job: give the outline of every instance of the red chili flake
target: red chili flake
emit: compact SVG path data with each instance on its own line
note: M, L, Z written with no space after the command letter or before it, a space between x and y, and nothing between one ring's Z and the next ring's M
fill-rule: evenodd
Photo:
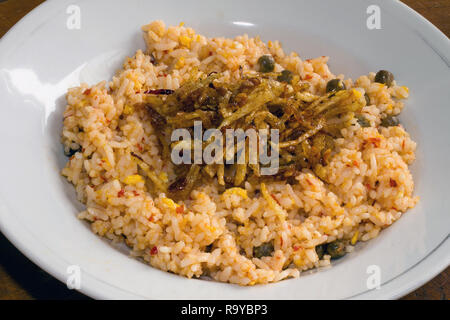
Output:
M311 75L306 75L304 79L307 80L309 80L313 78Z
M397 183L394 179L390 179L390 183L389 181L391 187L397 187Z
M210 50L209 55L209 56L213 56L211 55L213 54Z
M184 212L184 207L182 204L180 207L179 205L176 209L176 213L183 214Z
M85 152L85 148L82 148L81 152L82 151L83 154Z
M370 184L368 183L364 185L370 190L372 190L372 188Z
M141 151L142 153L143 149L142 146L139 144L136 145L140 152Z
M379 138L369 138L368 141L373 144L374 147L379 147L379 146L381 139Z
M156 60L156 59L153 55L153 53L151 53L150 56L150 60L152 64L155 64Z
M89 95L91 93L91 89L90 88L86 89L83 93L85 95Z
M311 63L311 59L306 59L308 60L304 60L309 63L310 61Z
M402 143L402 149L406 148L405 147L405 140L403 140Z
M173 91L175 90L167 89L157 89L155 90L147 90L143 92L146 94L164 95L169 95L175 92ZM166 76L165 74L164 76Z
M284 238L280 237L280 247L282 247L284 242L283 243L283 239Z
M122 189L118 192L117 196L120 197L124 196L125 191L126 190Z
M296 251L297 251L301 248L298 246L293 246L293 250Z
M139 196L140 194L136 191L134 190L132 191L135 196Z
M271 194L271 197L276 201L279 206L280 204L280 203L278 199L276 198L274 194Z
M156 255L158 252L158 250L156 246L155 246L150 250L150 254L152 255Z
M357 167L359 167L359 163L355 160L353 160L353 165Z
M306 179L306 182L311 186L314 184L308 179Z
M155 221L154 220L154 217L152 216L151 216L147 219L151 222Z

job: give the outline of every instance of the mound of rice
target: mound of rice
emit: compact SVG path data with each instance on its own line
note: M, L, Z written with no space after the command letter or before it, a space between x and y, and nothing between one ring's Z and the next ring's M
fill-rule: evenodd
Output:
M271 54L276 62L275 71L289 70L311 84L311 93L324 94L327 81L336 77L344 79L343 75L333 76L327 65L328 57L303 60L295 53L285 54L278 41L264 43L258 38L239 36L234 39L205 37L182 25L166 27L161 20L142 27L147 46L146 54L139 49L134 57L126 59L122 68L107 85L105 81L91 87L84 83L68 91L62 139L66 152L76 150L61 173L75 186L79 200L87 206L78 218L90 221L94 233L115 241L124 241L131 249L131 254L144 260L154 267L189 277L208 276L219 281L248 285L273 282L290 277L298 277L301 271L330 264L330 256L325 254L320 261L314 246L340 239L350 239L351 244L372 239L417 203L418 197L413 196L414 181L407 167L415 158L416 144L402 126L384 128L379 126L382 116L399 114L404 105L401 100L408 97L408 88L394 84L390 87L374 82L375 73L352 80L344 80L347 87L363 88L370 98L370 103L362 111L373 127L362 128L355 120L354 126L342 130L342 138L336 139L338 150L327 168L325 179L321 180L312 172L305 170L296 177L297 183L268 183L265 190L246 182L245 188L233 188L220 195L217 184L206 183L192 192L189 199L176 203L164 194L153 196L148 192L147 183L130 152L139 153L157 177L165 181L174 177L173 166L160 158L158 144L147 114L142 110L134 110L133 105L143 101L146 89L177 89L185 80L215 71L223 74L221 81L232 81L239 78L240 68L245 73L257 70L257 59L264 54ZM252 258L252 248L273 240L274 252L270 257Z

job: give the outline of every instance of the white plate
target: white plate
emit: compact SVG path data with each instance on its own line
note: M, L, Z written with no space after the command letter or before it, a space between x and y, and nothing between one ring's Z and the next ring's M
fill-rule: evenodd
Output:
M449 228L450 224L449 204L450 112L449 104L450 98L450 40L415 12L397 1L334 1L144 1L47 1L34 10L9 31L0 44L0 125L1 146L0 169L0 220L2 232L31 260L60 280L66 282L68 265L79 265L82 271L81 292L96 298L237 299L358 298L397 298L418 287L450 264ZM126 55L133 55L136 50L145 47L139 27L155 19L164 19L168 25L182 22L209 36L260 35L263 40L280 39L287 50L296 50L304 59L329 54L332 71L354 78L381 69L391 70L399 82L410 87L411 96L401 117L402 122L418 144L417 159L412 169L416 184L415 193L421 196L419 204L374 240L365 244L329 269L304 274L299 278L264 286L242 287L216 282L188 279L152 268L134 259L93 234L86 223L77 220L76 213L83 207L76 201L74 190L59 173L66 160L59 141L66 89L85 81L91 84L111 77ZM366 8L375 2L381 7L382 30L368 30ZM81 10L81 30L70 30L66 27L68 6L75 3ZM366 283L369 276L366 272L369 265L378 265L381 271L381 289L369 290Z

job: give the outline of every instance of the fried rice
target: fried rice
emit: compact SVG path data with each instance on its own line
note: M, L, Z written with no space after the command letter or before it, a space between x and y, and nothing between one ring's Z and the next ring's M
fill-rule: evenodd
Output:
M123 65L109 83L105 81L93 86L84 84L68 90L62 137L65 151L71 155L62 173L75 187L78 198L87 208L78 215L80 219L87 220L96 234L116 242L125 242L130 248L130 254L145 261L154 267L191 278L205 276L220 281L244 285L262 284L299 276L303 270L330 265L330 254L318 255L316 246L339 240L347 240L346 252L350 252L358 241L366 241L377 237L381 230L389 226L417 203L418 197L413 195L414 181L408 167L414 160L416 145L402 125L387 127L379 126L383 117L400 113L409 94L408 88L395 82L389 87L375 81L375 72L354 80L330 73L327 56L303 60L295 53L286 54L278 41L264 41L244 35L233 38L208 38L183 25L166 27L162 21L155 21L142 27L147 47L145 52L138 50L134 56L126 59ZM256 71L258 58L263 55L271 55L275 61L275 73L287 69L302 80L309 82L311 94L324 95L328 80L335 78L342 79L347 88L358 88L368 95L370 102L361 110L371 127L363 127L355 120L351 126L341 130L341 137L334 140L338 150L325 169L325 176L320 178L312 171L305 169L296 176L295 182L273 181L261 186L246 182L242 188L233 187L222 192L217 182L206 182L194 189L188 198L177 202L166 194L150 194L147 181L131 153L138 153L156 178L166 182L174 178L174 165L162 160L155 133L146 111L132 107L145 100L146 89L177 89L188 80L216 72L221 73L218 81L231 82L239 79L241 74ZM259 258L253 255L254 248L269 242L273 244L273 253ZM281 209L285 214L282 220L277 212Z

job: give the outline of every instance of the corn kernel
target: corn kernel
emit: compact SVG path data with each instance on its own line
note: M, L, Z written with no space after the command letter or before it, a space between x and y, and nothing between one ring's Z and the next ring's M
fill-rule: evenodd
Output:
M356 243L358 240L359 231L357 230L353 236L351 240L351 244L353 245L356 244Z
M168 207L173 210L177 210L176 209L178 206L172 199L168 198L162 198L162 202Z
M123 180L124 183L128 185L135 184L139 183L144 181L143 177L139 175L131 175L129 176L128 176L124 179Z
M124 105L123 114L128 115L133 113L134 111L134 110L133 106L131 106L127 104L125 106Z
M236 194L240 196L245 199L249 198L248 197L247 192L247 190L237 187L232 187L234 188L230 188L225 191L222 196L230 195L232 194Z
M353 95L354 95L356 99L358 99L362 97L362 93L358 90L354 89L352 89Z
M180 43L184 46L188 48L190 48L190 43L191 45L192 38L185 36L180 36L179 39Z
M184 57L180 57L177 62L175 66L175 68L179 69L183 67L185 65L185 61Z

